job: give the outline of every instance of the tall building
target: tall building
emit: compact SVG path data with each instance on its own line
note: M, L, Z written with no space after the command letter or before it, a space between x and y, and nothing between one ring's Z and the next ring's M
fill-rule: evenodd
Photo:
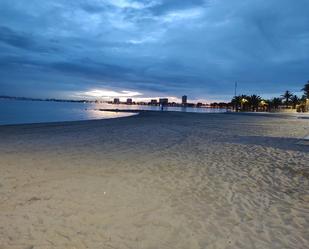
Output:
M182 97L182 104L185 105L187 104L187 96L185 95L183 96Z
M130 98L128 98L126 102L127 105L131 105L132 103L132 99Z
M120 102L119 98L114 98L114 99L113 103L116 104L120 104Z

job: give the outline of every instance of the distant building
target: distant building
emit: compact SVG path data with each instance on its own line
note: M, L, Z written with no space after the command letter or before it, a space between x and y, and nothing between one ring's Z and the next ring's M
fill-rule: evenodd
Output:
M127 105L131 105L133 101L132 100L131 98L128 98L126 102Z
M168 105L168 98L160 98L159 100L159 104L164 106Z
M187 105L187 96L185 95L183 96L182 97L182 105Z
M159 102L155 99L152 99L150 103L152 105L157 105L158 103Z
M114 98L114 99L113 103L116 104L120 104L120 102L119 98Z
M198 102L196 106L197 107L199 108L203 106L204 105L200 102Z

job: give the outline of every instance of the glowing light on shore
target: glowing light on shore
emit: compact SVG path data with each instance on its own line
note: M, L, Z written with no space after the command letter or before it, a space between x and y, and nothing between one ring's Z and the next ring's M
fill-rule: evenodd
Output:
M248 101L248 100L244 98L240 101L243 103L247 103Z
M267 103L263 100L259 103L262 105L267 105Z

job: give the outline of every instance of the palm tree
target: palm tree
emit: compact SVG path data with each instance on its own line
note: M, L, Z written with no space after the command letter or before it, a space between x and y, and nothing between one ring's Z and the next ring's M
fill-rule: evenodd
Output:
M296 109L296 104L297 106L300 102L300 100L297 95L293 95L291 98L291 102L293 106L293 109Z
M300 110L303 112L308 111L307 102L308 97L304 94L299 100L300 104Z
M309 99L309 80L306 85L305 83L303 90L302 88L302 91L304 91L304 95L307 96L305 97Z
M240 96L235 96L232 100L231 102L234 106L236 110L236 111L243 110L247 110L249 105L248 106L249 102L249 97L246 95L238 95Z
M252 109L252 111L257 111L258 109L258 107L261 101L261 97L256 95L252 95L247 98L250 106Z
M249 96L245 95L241 95L240 97L241 101L241 110L246 111L248 110L249 104L248 102Z
M266 107L266 111L270 111L272 107L272 100L268 99L262 99L261 105L262 104L263 104L262 102L266 103L264 105L264 108L263 108L265 111L265 105Z
M285 91L285 92L282 96L285 101L286 107L287 108L288 108L289 102L291 98L293 95L290 91L286 90L288 91Z
M302 95L302 98L301 96L300 101L305 103L307 98L306 95Z
M282 103L282 99L280 98L275 98L277 97L273 98L270 102L270 103L273 108L278 109L278 108Z
M240 106L241 106L241 96L235 96L232 100L231 102L235 108L235 111L238 111Z

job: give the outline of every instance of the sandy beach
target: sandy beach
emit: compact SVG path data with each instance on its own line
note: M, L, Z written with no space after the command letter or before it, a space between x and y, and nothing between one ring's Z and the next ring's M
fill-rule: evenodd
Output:
M300 249L309 248L309 144L301 139L309 134L309 120L286 115L203 114L166 112L143 112L136 116L106 120L8 126L0 126L0 249L47 249L51 248L100 249L104 248L189 249L257 248Z

